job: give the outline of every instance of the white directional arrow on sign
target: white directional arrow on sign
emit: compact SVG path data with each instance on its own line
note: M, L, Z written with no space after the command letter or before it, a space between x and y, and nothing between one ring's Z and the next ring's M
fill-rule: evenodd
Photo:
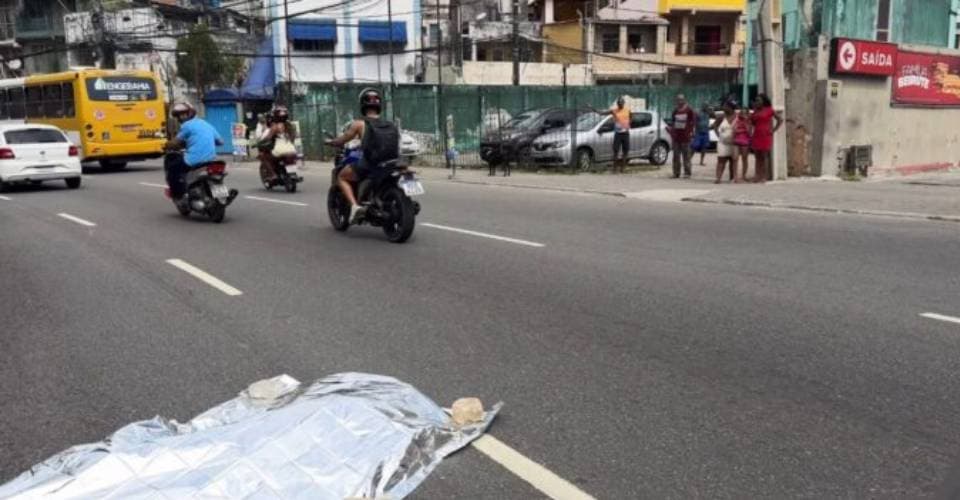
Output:
M853 70L856 60L856 47L851 41L845 41L840 45L839 56L839 61L842 68L846 70Z

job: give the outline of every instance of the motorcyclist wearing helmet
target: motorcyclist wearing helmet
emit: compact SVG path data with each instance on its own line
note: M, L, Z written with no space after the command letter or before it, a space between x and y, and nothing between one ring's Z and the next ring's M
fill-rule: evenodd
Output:
M176 137L168 141L163 148L169 151L185 149L185 155L165 162L167 180L171 197L176 200L183 196L186 190L183 178L188 170L216 160L216 146L223 145L223 140L214 127L204 120L196 116L196 111L193 106L185 102L181 102L174 105L171 111L172 117L180 123L180 129Z
M289 122L289 113L286 107L282 106L276 106L270 114L269 126L262 136L258 138L261 157L261 166L268 165L272 167L266 170L269 172L265 179L270 180L276 178L276 168L278 168L279 160L272 152L273 146L277 137L282 137L291 143L294 143L296 139L296 131L294 126Z
M338 174L338 185L351 206L350 221L355 224L366 209L358 203L350 183L358 182L372 174L374 169L385 161L396 160L399 156L399 144L380 144L379 134L369 133L370 130L385 128L393 131L387 133L397 136L396 127L390 122L381 119L382 107L382 100L380 92L372 88L366 88L359 94L359 101L361 117L354 120L343 134L325 143L335 147L341 147L353 140L357 139L361 140L362 158L356 164L344 167ZM392 142L398 142L395 136Z

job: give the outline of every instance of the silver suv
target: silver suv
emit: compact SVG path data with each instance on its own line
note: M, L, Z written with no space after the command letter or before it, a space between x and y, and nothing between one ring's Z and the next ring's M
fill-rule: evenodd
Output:
M571 158L571 152L575 151L576 166L583 171L590 170L595 164L613 161L613 147L614 129L612 115L593 112L588 112L579 116L572 130L570 126L543 134L533 141L531 155L533 160L540 164L567 165ZM671 147L671 142L666 125L655 111L636 111L631 114L629 138L628 160L645 159L656 165L663 165L667 160Z

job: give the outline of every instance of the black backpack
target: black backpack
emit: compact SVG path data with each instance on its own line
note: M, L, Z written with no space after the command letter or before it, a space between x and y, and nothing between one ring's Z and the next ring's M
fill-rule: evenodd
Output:
M361 143L361 148L364 158L369 166L376 167L385 162L399 158L400 138L399 130L393 122L380 119L365 118L365 131Z

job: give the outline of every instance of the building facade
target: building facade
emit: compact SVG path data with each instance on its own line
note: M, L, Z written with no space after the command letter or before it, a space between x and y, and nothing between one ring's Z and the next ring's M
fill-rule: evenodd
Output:
M332 82L411 83L417 80L419 50L421 46L421 27L422 5L420 0L363 1L347 2L330 7L330 2L319 0L303 0L288 5L289 19L283 19L283 2L270 2L268 17L271 21L268 26L273 45L273 53L280 56L275 59L274 65L278 83L291 82L291 90L297 91L295 82Z
M785 32L800 31L796 44L785 49L785 68L788 85L786 100L789 170L792 175L840 175L856 146L869 146L872 175L904 173L955 167L960 156L960 130L955 125L960 98L960 54L951 38L951 23L955 23L951 0L800 0L797 7L802 25L794 27L785 21ZM884 42L880 46L863 42Z

